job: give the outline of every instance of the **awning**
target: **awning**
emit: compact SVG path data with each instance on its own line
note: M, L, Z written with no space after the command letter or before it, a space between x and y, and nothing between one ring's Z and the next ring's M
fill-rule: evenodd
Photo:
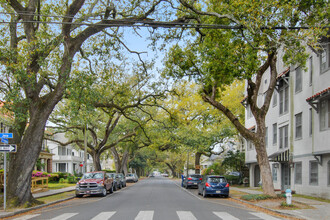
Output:
M289 162L289 158L290 152L289 154L289 149L284 150L278 151L268 156L269 160L269 161L276 162Z
M306 100L308 103L309 104L318 112L319 108L318 110L318 103L320 99L329 95L330 95L330 87L327 87L329 88L323 90L320 92L319 92L308 98Z

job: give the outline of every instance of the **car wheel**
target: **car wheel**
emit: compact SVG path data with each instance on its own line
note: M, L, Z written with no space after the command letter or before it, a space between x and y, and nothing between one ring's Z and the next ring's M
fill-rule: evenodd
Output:
M115 191L117 191L117 186L116 183L113 189Z
M203 194L202 194L205 199L207 196L205 188L203 191Z
M112 193L113 193L114 189L113 191L113 185L111 185L109 192Z
M122 188L122 184L119 184L118 188L121 189Z
M224 195L225 198L228 198L230 196L228 195Z
M79 194L78 194L74 195L78 198L82 198L84 196Z
M102 189L102 191L101 196L104 197L107 195L107 191L105 187Z

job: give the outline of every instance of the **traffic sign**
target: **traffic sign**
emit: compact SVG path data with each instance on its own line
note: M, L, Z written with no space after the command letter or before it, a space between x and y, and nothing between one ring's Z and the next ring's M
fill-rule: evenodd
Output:
M0 138L13 138L13 133L0 133Z
M17 151L16 147L18 146L14 144L7 144L5 145L0 145L0 152L15 152Z
M1 142L5 144L8 144L9 142L10 141L6 138L1 138Z

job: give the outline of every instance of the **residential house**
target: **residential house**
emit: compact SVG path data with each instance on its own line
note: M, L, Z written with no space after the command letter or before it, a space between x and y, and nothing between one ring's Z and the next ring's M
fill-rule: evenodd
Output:
M330 45L328 41L323 44L324 49L321 53L310 50L310 55L307 61L306 69L300 66L294 66L286 67L280 62L282 54L279 54L277 68L280 73L277 78L277 83L266 119L266 134L265 139L273 176L274 188L284 190L290 188L300 194L330 198ZM253 144L248 140L245 145L246 147L246 162L249 167L250 179L250 186L258 186L260 179L260 170L256 158L256 153ZM268 73L263 77L258 99L259 107L263 104L264 95L268 87L270 74ZM248 106L246 106L245 126L253 131L256 125L255 121Z
M55 172L67 172L72 174L77 173L83 173L84 171L82 166L84 161L84 151L79 149L74 148L73 145L62 146L58 143L50 140L46 140L46 145L49 150L49 152L53 154L52 165L52 171ZM64 133L54 134L54 139L61 142L61 143L65 143L69 140L66 138ZM87 158L87 172L93 171L93 162L91 157L88 153Z

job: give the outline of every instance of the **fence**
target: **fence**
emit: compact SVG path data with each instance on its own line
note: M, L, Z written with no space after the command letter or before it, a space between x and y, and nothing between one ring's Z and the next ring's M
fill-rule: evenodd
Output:
M47 191L48 189L48 177L33 177L31 183L31 192L34 193L40 191ZM4 185L4 174L2 173L0 173L0 190L3 191Z

